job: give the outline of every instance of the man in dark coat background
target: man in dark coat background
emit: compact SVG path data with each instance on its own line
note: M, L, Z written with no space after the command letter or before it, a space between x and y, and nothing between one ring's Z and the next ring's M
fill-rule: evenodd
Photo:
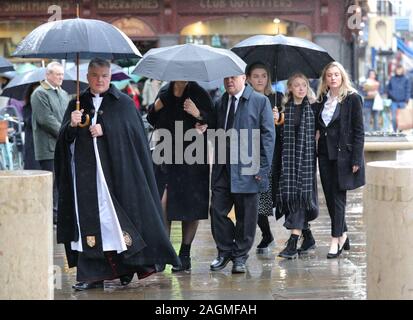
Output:
M161 206L154 176L151 156L144 130L143 122L135 107L133 100L110 84L111 75L109 62L96 58L90 62L87 76L90 87L80 95L80 111L75 110L76 101L71 101L63 119L55 154L56 177L59 190L59 199L57 233L57 242L65 244L69 267L77 266L77 284L73 286L76 291L103 287L103 280L120 278L121 284L126 285L131 281L135 272L140 280L156 272L156 265L175 264L179 262L166 233L161 214ZM91 126L82 127L78 125L87 113L91 120Z

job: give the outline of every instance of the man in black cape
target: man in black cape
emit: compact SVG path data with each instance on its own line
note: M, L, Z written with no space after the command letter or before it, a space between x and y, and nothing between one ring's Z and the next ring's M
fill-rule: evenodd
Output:
M103 281L118 278L124 286L131 281L135 272L142 279L156 272L156 266L162 267L166 264L176 265L179 261L166 233L161 214L161 205L154 176L151 156L141 117L135 107L133 100L110 84L111 75L109 62L95 57L89 64L88 73L89 88L80 95L80 111L76 111L76 101L71 101L65 114L56 147L55 158L56 176L59 193L59 199L57 231L57 242L65 245L69 267L77 266L77 283L73 289L82 290L103 287ZM90 126L78 126L86 115L90 116Z

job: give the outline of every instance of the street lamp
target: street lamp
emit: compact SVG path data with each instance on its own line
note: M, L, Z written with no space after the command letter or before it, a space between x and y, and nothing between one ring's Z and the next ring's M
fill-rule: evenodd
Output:
M275 18L273 20L274 25L275 23L276 29L276 35L280 34L279 33L279 25L281 21L279 20L281 19Z

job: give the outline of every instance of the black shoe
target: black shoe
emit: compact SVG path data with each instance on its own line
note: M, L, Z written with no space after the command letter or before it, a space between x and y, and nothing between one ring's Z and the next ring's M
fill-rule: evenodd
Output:
M330 253L330 251L327 255L327 259L334 259L339 257L341 253L341 251L338 244L337 245L337 252L335 253Z
M104 286L104 282L102 281L99 281L95 282L79 282L72 286L72 288L78 291L82 291L92 289L99 288L103 288Z
M349 251L350 249L350 242L348 236L347 237L345 243L344 243L342 248L340 249L343 250Z
M219 256L211 263L210 268L211 271L218 271L224 269L229 262L230 260L231 262L231 257L228 256L226 257Z
M241 273L245 273L246 271L246 266L244 262L239 262L237 261L233 263L232 272L234 274Z
M298 254L297 248L297 244L299 236L297 235L292 234L286 243L286 247L277 255L280 257L282 257L288 259L293 259L297 258Z
M134 276L134 273L125 275L119 277L121 284L121 285L125 286L129 284L132 280Z
M274 243L274 239L272 235L271 236L270 238L263 237L261 241L257 246L256 253L259 254L267 253L269 251L269 247L273 245Z
M177 266L173 266L171 270L172 272L176 272L187 271L191 270L191 257L189 256L179 256L179 258L181 262L181 264Z
M306 251L316 248L315 241L310 229L306 229L302 231L302 235L303 239L301 246L297 250L299 254L306 253Z

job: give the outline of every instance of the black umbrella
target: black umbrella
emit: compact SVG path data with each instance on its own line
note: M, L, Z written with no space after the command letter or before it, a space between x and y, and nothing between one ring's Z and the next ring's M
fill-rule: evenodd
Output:
M46 73L46 68L39 68L20 74L16 75L7 85L3 90L2 95L13 98L19 100L23 100L27 90L33 83L37 83L45 79ZM76 93L77 87L76 83L77 83L76 75L73 75L65 71L64 80L62 84L62 88L70 94ZM88 87L87 81L80 80L80 89L83 90Z
M326 65L334 60L325 49L308 40L296 37L289 37L281 35L274 36L264 35L257 35L246 39L237 44L231 49L246 62L249 64L256 62L261 62L266 64L271 70L273 82L287 79L296 72L301 72L309 78L316 78L320 77L322 70Z
M5 58L0 56L0 72L14 71L14 68L12 64L6 59Z
M103 21L90 19L83 19L79 18L79 6L77 3L77 18L49 22L39 26L21 41L13 55L28 58L49 58L75 60L79 67L79 59L91 59L97 57L105 59L120 59L141 57L140 52L129 38L120 30L114 26ZM79 81L77 81L77 99L76 108L80 111L79 93L80 95ZM89 124L89 117L86 115L86 122L81 126L85 126ZM79 68L77 68L77 79L79 79Z

